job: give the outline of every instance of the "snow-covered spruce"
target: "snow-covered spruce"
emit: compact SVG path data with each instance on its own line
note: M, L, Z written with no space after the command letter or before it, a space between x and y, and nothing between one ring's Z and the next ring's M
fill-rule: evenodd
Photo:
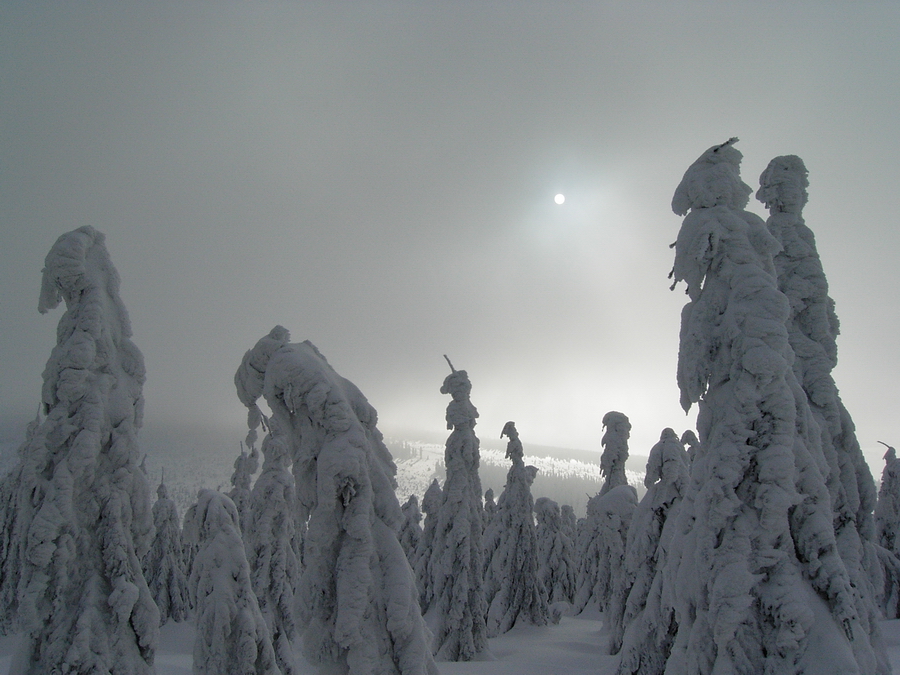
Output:
M625 467L628 456L628 441L631 429L631 425L627 416L617 411L610 411L604 415L602 422L605 432L601 441L603 449L600 462L605 481L599 494L604 494L616 486L628 484Z
M246 530L246 519L249 514L249 508L253 478L258 468L259 451L253 442L250 446L250 453L246 452L242 443L240 453L234 463L234 471L231 477L232 490L228 493L238 510L242 532Z
M189 582L189 588L195 612L196 631L193 658L193 672L197 675L280 675L267 625L262 615L250 581L250 571L240 534L238 513L234 503L225 495L209 489L199 491L198 500L186 519L184 531L198 547Z
M625 583L619 590L625 593L625 599L615 603L623 615L607 622L616 628L610 637L612 651L622 650L620 671L629 673L642 672L641 663L657 658L647 653L667 651L658 644L668 639L668 631L671 621L671 611L663 615L657 587L652 589L658 564L665 554L659 550L662 533L669 515L680 502L689 481L686 451L673 429L667 428L661 434L659 442L654 445L649 454L644 483L648 490L634 512L626 543L625 564Z
M146 581L160 614L160 625L165 624L170 618L177 623L188 618L190 603L186 576L183 566L183 549L181 523L175 502L169 496L163 480L157 488L157 500L152 510L155 533L150 549L144 557L142 563Z
M417 553L419 545L423 532L421 524L423 516L419 507L418 499L416 495L410 495L407 501L401 507L401 511L403 515L403 521L398 538L406 554L412 568L415 570L417 559Z
M485 532L489 529L497 513L497 504L495 498L493 489L491 488L485 491L484 498L483 527Z
M438 525L440 509L443 497L441 488L437 479L433 479L422 500L422 509L425 515L422 535L416 553L416 564L414 568L420 600L420 606L423 613L427 612L433 600L433 593L432 578L433 570L435 533Z
M888 449L884 456L885 464L882 474L875 514L876 530L876 542L882 569L880 594L880 605L887 619L900 618L900 462L894 447L888 446Z
M576 569L574 543L570 531L564 529L559 505L554 501L546 497L540 497L535 502L534 509L536 517L536 531L538 554L538 578L545 587L550 605L561 602L571 603L574 598L576 578Z
M252 490L244 521L243 540L249 564L252 586L268 628L278 665L284 675L294 675L298 672L291 641L296 637L298 624L295 591L300 575L300 565L295 553L294 540L297 534L294 518L296 507L294 477L288 469L291 455L291 438L282 427L283 421L277 418L270 421L269 432L262 442L263 463L262 470Z
M43 374L42 399L46 416L25 450L18 498L19 516L29 522L20 566L22 575L19 598L22 644L9 672L17 675L49 672L133 674L152 673L160 617L143 576L140 560L151 545L153 526L147 477L139 468L136 435L142 423L144 368L143 357L132 341L128 314L119 295L119 278L106 250L103 234L87 226L60 236L46 257L38 310L45 314L64 300L67 308L58 325L56 343Z
M806 396L811 413L818 430L821 452L828 464L826 481L831 497L835 535L840 556L849 574L856 596L858 614L864 631L869 634L879 662L879 672L888 672L887 659L878 624L880 615L873 578L881 574L875 542L874 512L876 501L875 483L856 436L855 426L839 395L832 373L837 363L837 338L839 325L814 236L802 217L802 210L807 201L808 171L800 157L789 155L773 158L761 175L757 198L765 204L771 214L765 225L782 246L774 258L779 288L788 298L790 313L787 324L789 343L794 354L793 371Z
M685 411L699 401L698 430L702 451L692 464L690 485L677 511L673 547L663 570L661 594L674 610L678 629L665 668L667 675L764 672L879 673L878 660L858 616L852 585L835 541L830 498L822 471L827 469L818 430L791 366L793 358L786 325L791 312L787 297L778 290L773 257L781 247L758 217L744 210L751 190L739 177L740 154L730 140L703 153L687 171L671 202L676 213L686 215L677 239L673 279L686 282L689 301L682 312L678 382Z
M304 546L305 566L298 588L299 626L305 658L323 669L353 675L423 675L436 672L431 653L430 636L420 613L414 577L396 535L403 517L394 490L396 468L378 430L376 412L354 384L337 374L310 341L292 345L288 331L278 325L246 353L234 378L239 398L251 410L249 421L259 420L257 401L263 395L273 415L271 423L291 444L299 507L310 516Z
M432 551L430 592L432 599L425 614L434 633L434 652L439 660L456 661L470 661L487 648L485 620L486 608L483 585L483 510L481 485L479 475L479 441L474 430L478 412L470 400L471 383L465 370L455 370L445 378L440 391L453 397L446 410L447 429L452 429L445 446L446 479L443 489Z
M523 447L513 422L507 422L500 434L509 438L506 456L512 463L507 475L505 487L498 501L498 513L485 540L496 539L496 546L492 547L484 581L485 599L488 609L486 621L487 636L495 637L508 631L518 623L542 626L548 623L550 616L547 600L547 593L538 575L538 558L537 539L533 513L534 503L530 490L536 471L535 467L525 465Z

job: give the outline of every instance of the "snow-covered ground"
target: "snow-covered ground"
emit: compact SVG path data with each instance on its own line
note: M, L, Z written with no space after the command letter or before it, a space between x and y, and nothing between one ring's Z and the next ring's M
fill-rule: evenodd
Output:
M489 649L495 660L463 663L438 663L441 675L613 675L617 659L604 653L605 635L602 618L589 610L576 617L563 617L559 625L544 627L521 626L503 635L489 640ZM157 675L190 675L192 671L192 651L194 630L188 623L176 624L169 623L161 629L161 644L156 657ZM893 671L900 674L900 620L882 622L882 627ZM8 673L16 638L9 636L0 638L0 675ZM316 670L309 665L300 670L301 675L316 675Z

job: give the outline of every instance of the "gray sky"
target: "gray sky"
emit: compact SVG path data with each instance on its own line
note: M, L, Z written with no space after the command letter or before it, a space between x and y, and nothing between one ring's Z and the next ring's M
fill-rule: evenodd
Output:
M895 396L898 373L898 158L900 154L900 4L894 2L592 3L589 2L0 3L0 399L5 417L35 410L60 311L43 317L36 312L43 258L59 234L89 223L105 234L147 370L147 425L182 420L234 425L245 418L231 382L242 355L276 323L289 327L295 341L311 339L341 374L356 383L379 411L382 430L421 429L443 434L445 353L471 376L482 438L497 438L505 420L515 420L525 443L600 450L601 416L614 408L632 418L632 454L646 454L665 425L681 430L694 424L679 408L675 375L682 290L668 291L671 250L680 222L668 205L685 169L707 147L738 135L745 181L753 187L772 156L797 153L810 168L810 201L804 214L816 237L842 326L836 379L876 476L882 469L880 440L900 443Z

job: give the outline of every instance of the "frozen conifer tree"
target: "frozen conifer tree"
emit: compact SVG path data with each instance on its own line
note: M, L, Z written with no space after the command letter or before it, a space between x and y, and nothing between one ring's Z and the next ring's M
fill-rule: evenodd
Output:
M434 633L434 652L439 660L468 661L486 649L486 609L483 585L483 510L481 485L478 471L480 458L479 441L473 430L479 413L470 401L471 383L465 370L452 369L443 382L440 392L452 396L446 411L447 428L452 429L445 446L446 479L434 537L431 585L432 600L426 614Z
M687 171L673 198L673 211L686 216L676 242L674 282L686 281L689 300L683 311L677 376L685 411L699 401L698 429L702 452L692 465L690 485L678 509L676 541L663 571L663 594L673 605L678 629L666 665L666 675L719 673L804 672L829 673L882 672L874 651L859 617L851 583L835 540L830 497L822 471L827 469L818 429L792 367L794 356L788 340L789 299L778 289L773 257L781 247L758 217L744 210L751 190L739 177L740 153L733 147L735 139L707 150Z
M660 550L662 533L670 512L680 502L689 481L687 455L681 442L673 430L669 428L663 430L659 442L652 447L648 458L644 483L648 490L634 512L627 538L625 560L625 584L620 590L625 593L625 599L616 604L623 614L610 624L617 627L619 634L612 634L610 640L615 652L622 646L622 670L626 672L641 672L639 667L642 661L652 658L649 652L666 653L659 648L658 642L667 639L671 620L671 610L664 616L657 589L652 590L659 560L665 556ZM648 602L651 592L655 596Z
M700 451L700 447L699 442L694 431L689 429L689 430L684 431L680 439L681 444L683 445L687 452L687 463L689 469L695 457Z
M431 580L433 573L435 532L437 528L442 500L442 491L437 479L434 479L424 494L422 502L422 509L425 515L422 535L416 553L416 564L414 568L416 576L420 600L420 606L423 613L427 612L433 600L433 588Z
M253 475L257 471L259 454L254 442L252 443L248 454L241 443L241 451L234 463L234 471L231 477L232 490L228 493L238 510L242 531L244 530L249 512L249 506L251 495L251 487Z
M160 618L142 573L140 560L151 545L153 527L147 478L139 468L136 435L142 423L144 368L142 355L132 341L129 317L119 294L119 277L111 262L101 233L87 226L60 236L46 257L39 306L44 314L65 300L66 308L57 328L57 343L44 370L42 396L46 418L35 432L24 454L19 498L20 516L29 520L22 558L19 603L23 643L10 672L18 674L51 672L132 674L152 672Z
M491 488L485 491L484 500L484 508L483 523L485 532L489 529L492 522L497 513L497 503L496 503L493 489Z
M262 615L250 581L250 571L240 533L237 509L229 497L212 490L204 489L199 492L198 501L186 518L185 533L192 538L197 547L195 562L189 581L189 587L195 611L196 632L193 657L194 675L280 675L267 625Z
M631 485L619 485L605 493L591 498L588 503L586 524L590 535L579 572L578 586L573 604L577 612L582 612L591 602L604 614L612 636L617 634L618 628L615 623L622 613L617 604L622 602L624 595L621 589L625 583L625 548L632 516L638 502L636 490Z
M418 499L416 495L410 495L409 499L401 507L403 519L399 535L399 540L406 554L412 568L415 569L417 557L416 555L423 532L421 524L423 517L419 507Z
M628 456L628 443L631 427L628 417L620 412L612 411L605 414L602 421L603 426L606 430L601 442L604 449L601 456L601 471L605 477L605 481L599 494L604 494L616 486L628 484L625 471L625 467Z
M264 397L272 413L271 427L290 444L299 503L309 518L304 550L305 566L297 591L300 609L299 626L305 657L323 670L359 675L425 674L435 672L429 634L420 613L415 579L397 536L403 518L395 493L395 466L377 428L377 413L356 386L336 373L310 341L292 345L288 331L279 325L247 352L235 376L238 397L250 410L249 422L259 421L257 399Z
M807 169L799 157L789 155L774 158L762 174L757 198L766 204L770 214L766 225L783 248L774 257L779 289L787 296L791 310L787 322L789 343L794 354L793 371L807 398L812 417L818 429L821 452L828 464L826 482L831 496L835 534L840 556L846 566L857 595L857 608L864 631L871 635L882 662L887 660L880 643L879 615L872 578L879 567L873 516L876 502L875 484L857 439L853 422L840 397L831 373L837 362L836 338L839 332L839 324L813 233L802 218L802 210L807 201Z
M295 591L300 575L300 568L293 545L296 532L294 517L296 505L294 477L288 469L291 455L291 440L282 427L283 421L276 418L269 422L269 434L263 439L262 450L264 460L262 470L252 490L248 511L244 515L245 528L243 535L253 589L268 627L278 665L284 675L293 675L298 672L291 643L297 632Z
M534 510L536 515L536 532L538 552L538 578L547 591L548 601L551 605L560 602L571 603L574 598L576 578L574 543L570 533L564 529L559 504L545 496L535 500Z
M183 566L181 521L175 503L169 496L163 480L157 488L157 500L152 509L155 533L151 547L143 559L144 575L151 593L160 613L160 625L164 624L170 619L176 622L184 621L188 616L190 604L186 575Z
M526 467L523 460L524 450L513 422L507 422L500 434L509 438L506 456L513 463L507 474L506 486L498 502L498 514L491 527L498 532L497 547L492 549L484 584L488 610L486 624L488 637L494 637L508 631L518 622L540 626L548 624L549 614L546 591L538 576L538 551L533 512L534 504L530 489L536 470L532 466Z
M572 506L567 504L561 505L561 530L565 536L568 536L575 546L577 539L577 520Z
M873 575L875 581L881 581L878 591L879 603L887 619L900 618L900 460L897 456L895 448L887 445L888 449L884 457L886 463L882 474L875 514L876 532L876 541L881 569L881 575Z

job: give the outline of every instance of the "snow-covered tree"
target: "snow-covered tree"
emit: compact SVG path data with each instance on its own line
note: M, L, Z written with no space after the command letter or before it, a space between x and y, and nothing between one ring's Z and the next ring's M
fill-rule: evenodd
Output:
M827 469L817 426L791 366L794 356L788 340L789 300L778 288L773 257L781 248L759 217L744 210L751 190L739 177L740 154L730 140L703 153L687 171L673 198L673 211L686 216L677 239L673 279L686 282L689 301L683 310L677 378L684 410L699 402L697 425L702 451L692 464L690 485L677 511L675 541L662 574L662 594L674 608L677 630L665 667L666 675L759 672L878 673L881 668L858 614L850 578L841 559L832 523L831 500L822 471Z
M856 436L854 424L839 395L832 373L837 363L837 339L839 324L813 233L802 218L802 210L807 201L808 171L800 157L790 155L773 158L761 175L757 197L771 212L765 225L782 246L774 258L779 288L787 297L790 307L787 323L789 344L794 354L793 371L807 399L812 418L818 429L818 443L828 466L826 481L831 497L835 535L840 556L849 574L856 596L859 618L877 653L882 671L887 668L886 654L881 643L879 624L880 614L872 578L880 569L875 542L874 510L876 503L875 483Z
M299 626L305 658L325 670L355 675L423 674L436 672L430 648L430 636L420 613L414 577L397 536L403 517L394 490L396 468L377 428L377 414L357 387L334 371L320 352L309 341L292 345L288 331L278 325L246 353L235 377L238 397L250 410L249 422L259 419L257 400L263 396L273 414L271 424L291 445L299 507L310 516L304 545L305 567L298 586Z
M234 463L234 471L231 477L232 490L228 493L238 510L242 531L244 531L249 513L252 479L258 468L258 460L259 454L255 443L251 443L249 453L245 451L243 444L241 444L241 451Z
M536 472L536 468L523 464L524 450L514 423L508 421L500 434L509 438L506 456L512 463L507 475L505 487L498 501L498 513L486 538L492 540L491 531L496 531L497 546L492 548L484 583L485 599L488 608L486 625L488 637L495 637L508 631L518 622L541 626L546 625L550 618L546 590L538 575L538 555L537 538L533 515L534 503L530 489Z
M900 463L895 448L886 445L888 449L884 456L885 464L882 474L875 513L876 531L876 542L882 569L880 589L878 587L879 603L887 619L900 618Z
M189 615L190 602L186 575L183 566L183 551L181 523L176 504L169 496L163 480L157 488L157 500L152 509L155 533L150 549L144 557L142 563L146 581L160 614L160 625L164 624L170 619L176 622L184 621Z
M565 536L568 536L575 546L577 539L577 519L574 512L574 508L570 505L564 503L561 507L561 530Z
M435 552L434 543L442 500L442 490L437 479L435 477L423 496L422 509L425 515L422 535L416 553L416 560L415 571L420 600L420 606L423 613L427 612L433 600L433 590L432 581Z
M602 438L601 443L604 448L601 457L601 472L606 478L599 494L604 494L616 486L628 484L625 471L625 467L628 456L628 441L631 429L631 425L627 416L617 411L610 411L604 415L602 422L603 426L606 430Z
M636 489L629 485L618 485L604 494L599 494L589 500L585 525L587 536L587 542L579 570L577 589L573 605L577 613L582 611L591 603L605 614L607 624L618 619L622 613L617 604L623 600L622 589L625 583L625 552L628 533L633 513L638 503ZM611 625L611 635L615 635L618 629L616 625Z
M539 564L537 576L547 591L548 601L551 605L560 602L572 603L574 597L577 572L575 559L574 542L571 535L563 526L560 508L556 502L546 497L540 497L535 502L534 509L536 517L536 532Z
M284 675L294 675L298 672L291 642L296 635L298 622L296 614L295 591L300 575L300 566L295 553L294 542L296 531L294 519L296 504L294 477L288 469L291 455L291 440L282 427L282 420L274 419L269 422L269 434L263 439L262 450L264 459L262 470L253 488L244 521L243 540L250 568L250 579L262 613L266 621L279 668Z
M399 540L406 554L412 568L415 569L417 559L416 555L423 532L421 524L423 516L419 507L418 499L416 495L410 495L407 501L401 507L401 511L403 515L403 522L399 534Z
M46 416L25 450L18 503L21 517L29 521L21 564L19 604L23 642L10 671L16 675L48 672L132 674L152 672L160 618L139 563L151 544L153 531L148 480L138 466L137 432L142 422L144 369L143 356L131 340L129 316L119 295L119 277L110 260L102 234L87 225L60 237L46 257L38 310L44 314L65 300L66 308L57 328L57 341L43 374L42 399Z
M492 522L497 513L497 505L493 489L489 488L484 495L484 503L483 524L485 532L489 529Z
M693 430L687 429L689 430L684 431L680 439L681 444L683 445L687 452L687 464L689 469L693 462L694 458L700 451L700 445L695 433Z
M268 629L252 589L249 566L241 538L238 513L234 503L225 495L209 489L201 489L198 496L198 501L188 515L185 524L185 535L193 537L198 549L189 581L189 587L195 612L196 633L193 656L193 672L197 675L280 675Z
M662 533L670 512L681 500L689 480L686 451L673 429L667 428L661 434L659 442L654 445L649 454L644 481L647 491L635 510L627 538L625 558L625 584L620 590L625 593L625 599L616 603L623 615L610 623L618 628L617 634L611 634L610 641L614 652L622 646L621 671L626 672L641 672L641 663L655 658L660 666L665 661L657 656L666 653L667 649L660 649L659 640L668 640L668 631L671 621L671 610L665 616L657 593L648 603L659 561L665 555L659 550Z
M439 660L456 661L470 661L487 648L485 623L486 609L483 585L483 510L481 485L478 471L480 458L479 441L473 430L479 413L470 401L471 383L465 370L454 370L451 365L452 373L445 378L440 391L453 397L446 410L447 429L453 429L445 444L446 475L434 538L431 583L431 600L426 615L434 633L434 652Z

